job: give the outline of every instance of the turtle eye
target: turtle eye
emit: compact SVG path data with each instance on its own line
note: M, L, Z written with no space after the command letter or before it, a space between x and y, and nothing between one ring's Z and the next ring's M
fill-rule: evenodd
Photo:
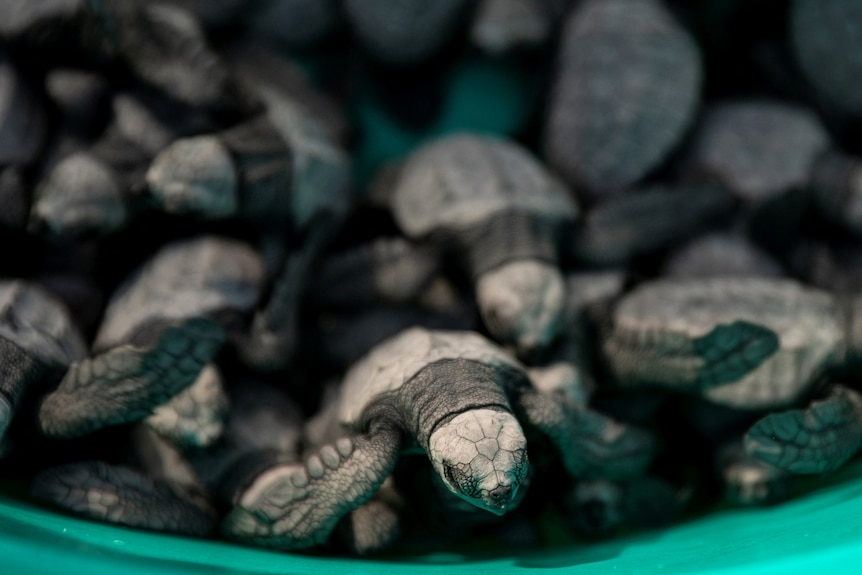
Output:
M461 469L448 463L444 463L444 474L445 478L453 488L457 489L460 493L468 497L478 497L480 491L475 480Z

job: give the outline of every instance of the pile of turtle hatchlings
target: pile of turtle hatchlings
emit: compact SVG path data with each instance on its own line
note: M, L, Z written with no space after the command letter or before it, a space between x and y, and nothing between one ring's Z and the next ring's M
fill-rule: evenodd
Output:
M793 496L795 475L834 472L862 448L862 401L854 371L862 361L862 166L862 3L857 0L574 0L172 0L6 0L0 4L0 334L0 476L9 484L27 483L32 498L85 517L138 528L215 537L285 550L321 547L366 554L410 542L445 542L492 534L523 545L541 544L549 513L585 538L666 522L723 498L737 505L773 505ZM523 123L513 134L429 130L446 108L448 70L465 57L526 72L531 86ZM355 158L377 135L355 118L365 89L418 145L375 167L373 181L358 181ZM500 94L473 93L490 103Z

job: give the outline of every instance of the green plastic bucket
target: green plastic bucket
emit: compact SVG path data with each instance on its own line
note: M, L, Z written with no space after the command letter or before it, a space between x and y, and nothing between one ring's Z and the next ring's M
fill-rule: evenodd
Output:
M811 575L817 568L823 573L862 574L862 461L833 476L810 482L791 502L763 509L721 509L665 528L639 532L601 542L583 542L560 535L559 541L540 549L524 550L461 547L446 552L367 559L335 558L283 553L240 546L220 541L202 541L109 526L47 511L18 497L0 494L0 572L10 574L113 575L124 573L151 575L238 574L308 574L349 573L355 575L396 574L509 575L537 569L567 574L598 574Z

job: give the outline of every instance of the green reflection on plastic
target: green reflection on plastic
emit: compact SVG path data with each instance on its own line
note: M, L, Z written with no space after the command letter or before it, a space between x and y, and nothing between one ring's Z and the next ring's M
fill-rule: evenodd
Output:
M824 482L813 482L809 491L778 507L750 510L727 509L665 529L644 532L599 543L580 543L573 541L537 551L462 548L422 555L402 555L371 559L348 559L281 553L238 546L224 542L194 540L113 527L56 514L9 496L0 496L0 555L4 573L113 575L120 573L163 575L234 574L315 574L341 572L359 575L390 574L504 575L538 569L570 574L618 573L622 574L789 575L811 575L813 568L829 573L862 573L862 482L858 481L862 465L858 463Z

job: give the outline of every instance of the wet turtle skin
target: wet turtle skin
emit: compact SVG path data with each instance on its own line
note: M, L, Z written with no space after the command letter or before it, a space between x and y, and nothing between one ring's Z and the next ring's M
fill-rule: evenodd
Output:
M657 0L590 0L580 3L569 13L563 29L555 81L550 98L544 141L549 163L575 189L593 197L620 191L634 184L663 161L678 143L698 111L703 73L698 48L687 32Z

